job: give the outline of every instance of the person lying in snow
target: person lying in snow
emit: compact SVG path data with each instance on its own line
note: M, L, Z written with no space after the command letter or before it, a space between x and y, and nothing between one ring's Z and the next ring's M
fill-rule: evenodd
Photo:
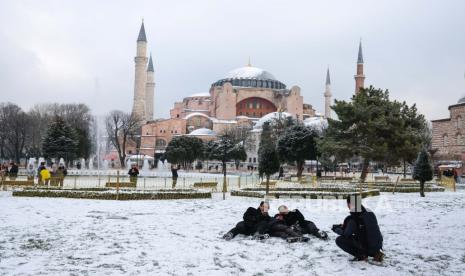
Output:
M296 242L308 242L310 238L306 237L303 237L302 232L297 229L293 226L289 226L287 225L283 215L281 214L276 214L272 221L271 223L270 221L269 232L270 236L284 238L287 242L291 243Z
M324 240L328 239L327 233L318 229L314 223L305 219L301 212L297 209L290 211L287 206L282 205L278 208L279 212L279 215L282 216L283 220L287 226L291 227L296 230L304 234L310 234Z
M353 195L347 198L347 205L350 210L350 214L341 225L333 225L332 230L340 236L336 238L336 245L354 257L353 261L366 261L370 255L375 261L382 262L384 255L382 251L383 239L375 214L370 210L365 208L361 203L361 199L359 195Z
M269 207L269 203L262 201L258 208L249 207L246 211L243 216L243 221L240 222L233 228L222 237L226 240L232 240L236 235L240 234L249 235L253 235L255 239L265 239L269 237L268 231L271 218L268 213Z

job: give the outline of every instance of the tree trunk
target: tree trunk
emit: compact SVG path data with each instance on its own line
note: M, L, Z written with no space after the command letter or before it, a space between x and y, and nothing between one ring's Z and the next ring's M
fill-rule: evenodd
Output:
M425 197L424 190L424 181L420 181L420 195L421 197Z
M227 191L227 185L226 180L227 182L226 173L227 175L226 168L226 162L224 161L222 162L223 168L223 200L225 200L225 194Z
M297 175L299 182L301 179L301 178L303 171L304 167L303 169L304 162L298 161L297 162Z
M406 162L404 158L403 163L403 176L405 180L406 177Z
M369 161L368 159L364 159L362 167L361 180L362 183L364 183L366 179L368 173Z
M270 175L266 175L266 198L268 196L269 192L269 181Z

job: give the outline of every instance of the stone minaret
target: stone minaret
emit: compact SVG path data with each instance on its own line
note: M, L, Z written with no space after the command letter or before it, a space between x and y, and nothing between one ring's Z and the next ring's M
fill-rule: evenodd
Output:
M332 98L331 85L330 76L329 67L327 70L326 79L325 90L324 94L325 100L325 118L331 118L331 107L330 109L331 103L331 96Z
M145 98L146 121L147 120L148 121L153 120L154 98L154 89L155 85L154 80L154 70L153 65L152 56L150 55L146 76Z
M143 20L138 37L137 42L137 51L135 59L134 57L135 65L135 70L134 91L133 108L132 113L138 116L140 119L145 120L146 118L146 103L145 105L146 97L145 93L146 87L146 78L147 60L146 54L147 46L147 42Z
M365 78L364 71L364 64L362 50L362 44L360 40L359 47L357 65L357 72L355 76L354 75L355 83L355 94L358 94L360 89L364 87L364 82Z

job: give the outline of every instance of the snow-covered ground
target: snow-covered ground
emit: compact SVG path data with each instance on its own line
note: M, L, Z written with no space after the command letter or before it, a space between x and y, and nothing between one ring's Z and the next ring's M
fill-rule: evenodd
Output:
M219 237L238 222L247 206L258 206L258 199L229 197L224 202L219 195L207 200L147 201L130 201L126 202L43 198L13 198L10 192L0 192L0 275L334 275L463 275L465 268L465 191L454 192L428 193L426 198L420 198L418 194L385 194L364 200L364 204L376 212L385 241L384 246L387 257L384 266L377 266L363 262L355 263L348 262L349 256L339 250L334 243L335 234L329 231L332 224L341 222L348 213L343 200L314 200L282 199L271 201L272 214L283 203L292 208L298 208L321 228L330 232L330 241L325 242L312 238L310 243L289 244L275 237L265 241L254 241L240 235L228 243Z

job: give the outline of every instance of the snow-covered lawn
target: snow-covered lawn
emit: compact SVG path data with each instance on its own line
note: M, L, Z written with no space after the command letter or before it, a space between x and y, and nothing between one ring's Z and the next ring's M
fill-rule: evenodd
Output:
M293 208L298 208L321 228L330 232L330 242L311 239L310 243L289 244L276 238L263 241L254 241L240 235L228 243L219 237L241 219L243 213L248 206L257 206L259 201L255 199L230 197L224 202L219 195L207 200L147 201L128 201L124 202L49 198L13 198L10 192L0 192L0 275L193 275L410 275L448 275L465 273L465 194L463 190L456 193L428 193L426 198L420 198L418 194L387 194L363 200L366 206L375 210L385 241L384 246L387 257L384 266L376 266L364 262L352 263L348 261L349 256L338 250L334 242L336 235L329 230L332 224L341 222L347 214L344 200L312 200L284 199L271 201L271 214L275 213L279 205L284 203Z

